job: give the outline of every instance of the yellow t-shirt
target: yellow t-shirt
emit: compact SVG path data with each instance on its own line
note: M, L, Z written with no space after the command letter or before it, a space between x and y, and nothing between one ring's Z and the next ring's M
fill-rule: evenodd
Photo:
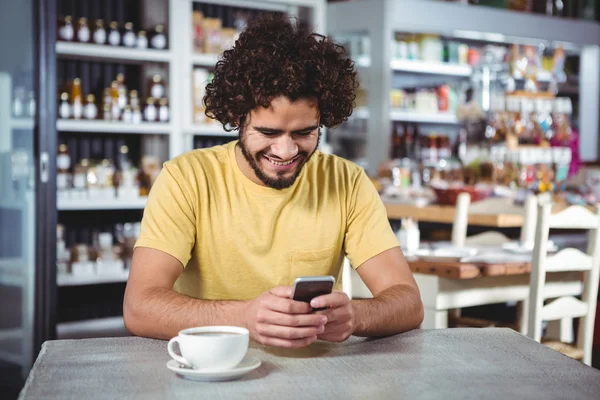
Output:
M185 269L174 285L174 291L199 299L249 300L278 285L292 285L296 277L330 275L336 277L336 287L341 288L341 267L345 253L355 268L374 256L399 244L391 228L381 199L362 168L344 159L317 151L307 163L292 187L280 190L258 185L247 178L240 169L235 158L236 141L223 146L191 151L166 163L151 190L144 213L140 236L135 247L149 247L168 253L180 261Z

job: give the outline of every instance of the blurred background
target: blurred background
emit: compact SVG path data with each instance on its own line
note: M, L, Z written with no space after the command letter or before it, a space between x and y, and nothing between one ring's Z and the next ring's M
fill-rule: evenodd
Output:
M600 193L599 144L600 81L600 3L595 0L364 0L342 1L306 0L2 0L0 56L0 393L12 398L18 393L44 340L126 335L122 318L122 301L131 256L147 195L164 161L190 150L223 144L236 139L236 132L228 132L205 118L202 99L220 53L231 46L248 22L262 13L286 13L343 44L359 71L360 86L356 92L356 109L347 123L326 131L321 150L347 158L364 167L385 200L392 226L398 230L403 219L415 217L398 206L437 204L454 206L457 191L468 191L474 198L504 195L522 203L526 192L550 192L565 204L596 204ZM431 219L420 226L423 239L448 240L448 221ZM514 311L509 306L497 306L471 312L499 318ZM518 236L517 229L505 228L504 234Z

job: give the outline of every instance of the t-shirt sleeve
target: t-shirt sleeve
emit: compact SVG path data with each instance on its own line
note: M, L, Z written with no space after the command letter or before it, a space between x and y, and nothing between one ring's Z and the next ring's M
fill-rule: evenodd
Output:
M145 247L160 250L178 259L185 268L190 258L196 239L196 207L194 206L195 196L188 181L184 179L182 173L176 165L166 163L161 171L150 192L143 216L140 235L134 247Z
M354 269L358 268L367 260L385 251L400 245L390 225L384 205L374 186L363 169L354 180L353 186L350 190L351 195L348 207L348 214L344 245L344 250Z

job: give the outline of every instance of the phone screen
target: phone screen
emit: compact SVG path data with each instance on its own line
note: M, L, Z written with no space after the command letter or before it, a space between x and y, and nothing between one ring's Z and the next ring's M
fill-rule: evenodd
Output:
M332 291L334 283L331 281L324 281L322 280L316 281L307 280L307 281L296 282L292 299L296 301L300 301L309 303L313 298L328 294L330 294Z

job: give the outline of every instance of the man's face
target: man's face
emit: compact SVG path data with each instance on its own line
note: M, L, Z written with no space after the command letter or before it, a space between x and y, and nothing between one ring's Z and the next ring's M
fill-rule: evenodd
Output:
M318 108L315 102L308 99L300 99L292 103L284 96L273 99L269 108L260 107L250 112L245 121L245 125L240 131L240 138L239 147L247 165L241 165L242 171L251 179L257 183L276 189L284 189L292 186L299 175L303 167L318 147L320 137Z

